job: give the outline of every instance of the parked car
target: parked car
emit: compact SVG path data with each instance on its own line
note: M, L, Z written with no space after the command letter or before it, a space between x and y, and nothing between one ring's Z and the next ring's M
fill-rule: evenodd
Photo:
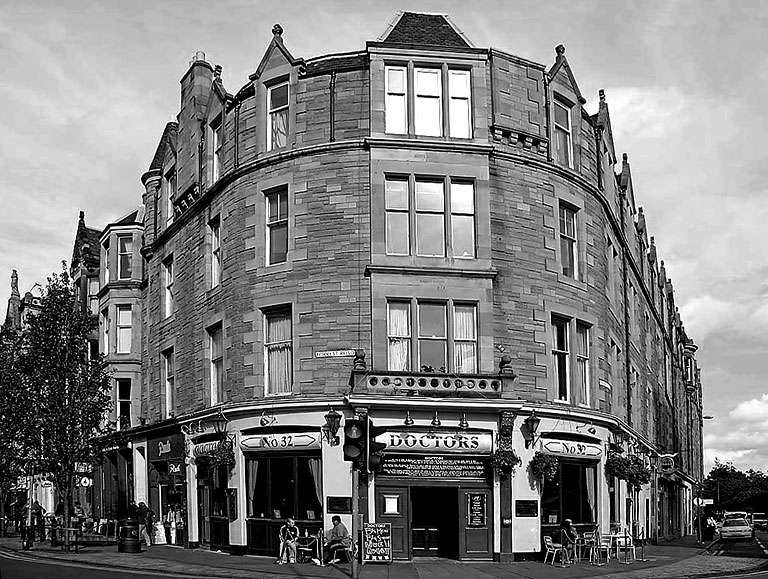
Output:
M754 530L745 518L726 518L723 522L722 526L720 529L720 539L723 541L729 540L752 539L754 538Z
M726 511L724 514L724 519L740 518L747 519L749 514L745 511Z
M753 512L751 516L751 523L754 529L759 529L764 530L768 528L768 516L764 513L757 512Z

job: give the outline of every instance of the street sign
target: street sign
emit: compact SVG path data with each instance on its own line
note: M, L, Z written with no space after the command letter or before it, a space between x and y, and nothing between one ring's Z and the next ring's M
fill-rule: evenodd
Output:
M333 350L317 351L313 354L315 358L322 358L345 357L354 357L355 353L355 350L346 349L348 350Z
M714 499L698 498L694 498L693 501L694 506L700 506L713 505L714 503Z

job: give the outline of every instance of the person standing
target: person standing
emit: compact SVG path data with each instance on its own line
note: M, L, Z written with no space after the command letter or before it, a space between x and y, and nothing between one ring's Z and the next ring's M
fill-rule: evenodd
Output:
M335 554L341 549L348 549L352 543L350 535L348 530L341 520L340 516L334 515L332 519L333 526L328 535L328 540L324 547L326 551L325 558L325 564L331 563L335 563L339 561Z
M45 509L40 504L38 500L34 500L32 507L32 537L37 532L40 541L45 540L45 528L44 519Z
M279 532L279 536L281 544L279 557L276 563L280 564L296 562L297 544L299 533L298 527L296 527L295 522L293 518L288 518L286 524L281 527Z
M139 529L140 535L146 542L147 546L151 546L153 543L151 534L154 529L155 512L142 501L138 503L137 514L139 522Z

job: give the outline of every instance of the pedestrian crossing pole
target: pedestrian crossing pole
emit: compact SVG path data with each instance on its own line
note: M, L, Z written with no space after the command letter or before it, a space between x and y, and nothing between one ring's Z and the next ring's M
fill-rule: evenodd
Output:
M351 531L353 544L357 542L359 521L359 471L353 463L352 468L352 520ZM351 551L351 563L352 579L358 579L359 575L358 561L353 548Z

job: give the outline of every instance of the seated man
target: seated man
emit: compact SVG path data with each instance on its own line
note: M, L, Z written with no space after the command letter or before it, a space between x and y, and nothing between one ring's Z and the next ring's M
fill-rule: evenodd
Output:
M326 549L325 564L340 562L336 556L337 551L341 549L348 548L352 545L352 541L349 532L341 520L340 516L334 515L332 518L333 527L328 534L326 543L324 548Z
M574 554L575 544L578 538L578 534L570 519L565 519L561 528L561 542L563 546L565 557L565 563L570 564L574 559Z
M288 518L286 524L281 527L279 533L280 545L280 555L276 563L280 564L296 562L297 546L297 540L299 535L299 531L293 518Z

